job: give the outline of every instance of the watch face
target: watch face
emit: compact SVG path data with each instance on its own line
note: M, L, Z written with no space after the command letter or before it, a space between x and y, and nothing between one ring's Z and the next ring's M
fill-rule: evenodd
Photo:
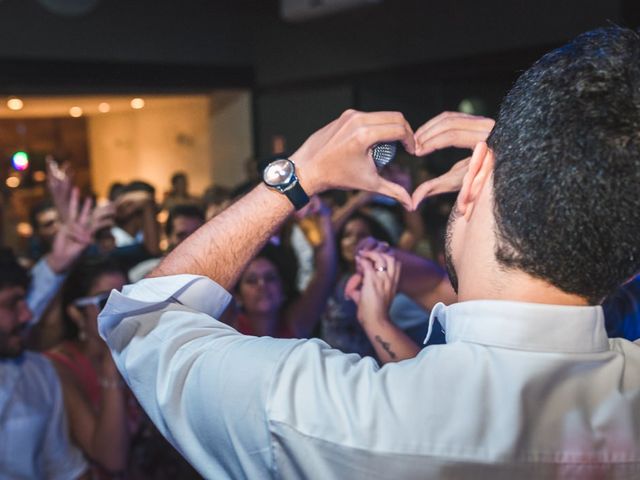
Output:
M263 178L266 184L273 187L280 187L287 186L292 180L294 173L294 165L289 159L279 159L270 163L265 169L263 173Z

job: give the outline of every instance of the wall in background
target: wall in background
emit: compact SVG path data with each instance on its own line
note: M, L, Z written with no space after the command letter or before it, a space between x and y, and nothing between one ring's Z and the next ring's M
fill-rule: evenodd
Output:
M246 177L246 164L253 154L253 138L252 95L247 91L233 91L216 93L211 99L209 119L209 132L211 167L211 182L221 186L233 187L244 181Z
M106 197L110 185L116 181L145 180L156 187L159 201L169 188L171 175L178 170L186 172L190 180L191 191L198 195L208 186L211 177L210 146L208 141L209 125L209 99L206 95L182 100L176 99L171 104L158 107L151 107L138 111L124 112L92 117L88 119L89 142L93 188L100 197Z
M44 198L47 193L44 181L35 173L45 171L45 157L52 154L60 163L67 162L73 165L76 184L80 186L84 192L88 192L90 181L87 138L87 127L85 118L42 118L0 119L0 229L2 233L0 241L19 249L25 248L25 238L20 238L15 228L18 223L26 221L31 207ZM11 165L11 158L18 149L27 152L30 158L30 167L22 172L16 172ZM9 188L5 183L8 176L17 176L21 181L18 188Z
M322 86L318 85L308 88L300 88L286 89L282 91L268 92L258 95L256 102L257 148L257 154L262 157L273 154L275 137L281 138L284 142L284 150L288 152L294 152L308 136L316 130L339 116L344 110L353 107L354 99L352 86L343 84Z
M188 175L191 194L200 195L212 183L233 186L244 179L243 163L252 153L251 95L245 91L222 91L207 95L172 98L157 106L150 106L140 110L93 116L88 119L89 144L93 188L100 197L106 197L110 185L116 181L146 180L157 188L158 201L170 187L170 178L176 171L183 171Z

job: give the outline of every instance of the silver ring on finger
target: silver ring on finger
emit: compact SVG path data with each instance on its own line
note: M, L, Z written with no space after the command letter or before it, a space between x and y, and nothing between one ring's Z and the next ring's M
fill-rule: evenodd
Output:
M380 266L376 266L375 269L378 272L385 272L387 271L387 267L383 265L378 265Z

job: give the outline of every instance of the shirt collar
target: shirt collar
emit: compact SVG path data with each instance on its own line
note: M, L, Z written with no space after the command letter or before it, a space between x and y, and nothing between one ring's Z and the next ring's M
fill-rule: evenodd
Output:
M542 352L583 353L601 352L610 349L604 323L603 309L599 306L563 306L507 301L481 300L456 303L449 306L439 303L431 310L430 326L436 318L445 330L447 343L459 341L482 344L499 347Z

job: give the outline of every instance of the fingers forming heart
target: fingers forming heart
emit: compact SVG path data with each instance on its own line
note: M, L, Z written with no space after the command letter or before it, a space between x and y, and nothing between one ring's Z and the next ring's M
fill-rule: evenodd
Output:
M473 149L478 143L486 141L495 123L494 119L458 112L444 112L424 123L414 134L415 146L415 155L424 156L441 149L452 147ZM467 157L453 165L449 171L438 177L427 181L418 186L411 195L411 209L415 210L425 198L443 193L458 192L462 186L463 180L468 169L471 157ZM402 198L406 185L393 184L384 186L394 193L388 195L396 198ZM387 194L382 188L379 193ZM387 182L396 178L391 177Z
M486 140L495 124L493 119L456 112L444 112L425 123L416 132L414 136L416 143L416 155L423 156L444 148L453 147L473 149L478 144ZM448 172L436 178L428 180L417 187L412 195L413 208L416 209L425 198L434 195L458 191L462 186L463 180L468 169L471 157L468 157L454 164Z
M471 158L470 156L456 163L447 173L438 177L428 180L417 187L412 194L413 209L417 209L421 202L427 197L445 193L457 192L461 186L469 165Z
M457 163L445 174L422 184L411 195L407 183L399 177L384 178L375 166L370 149L377 143L398 141L403 144L408 154L422 156L444 148L453 147L473 149L477 144L486 140L494 125L493 119L456 112L445 112L426 122L415 132L400 112L359 112L349 109L336 120L310 136L298 150L291 155L291 160L297 165L300 183L309 195L332 188L364 190L388 196L397 200L409 210L415 210L426 196L460 190L469 163L467 159ZM368 156L370 163L365 162Z

